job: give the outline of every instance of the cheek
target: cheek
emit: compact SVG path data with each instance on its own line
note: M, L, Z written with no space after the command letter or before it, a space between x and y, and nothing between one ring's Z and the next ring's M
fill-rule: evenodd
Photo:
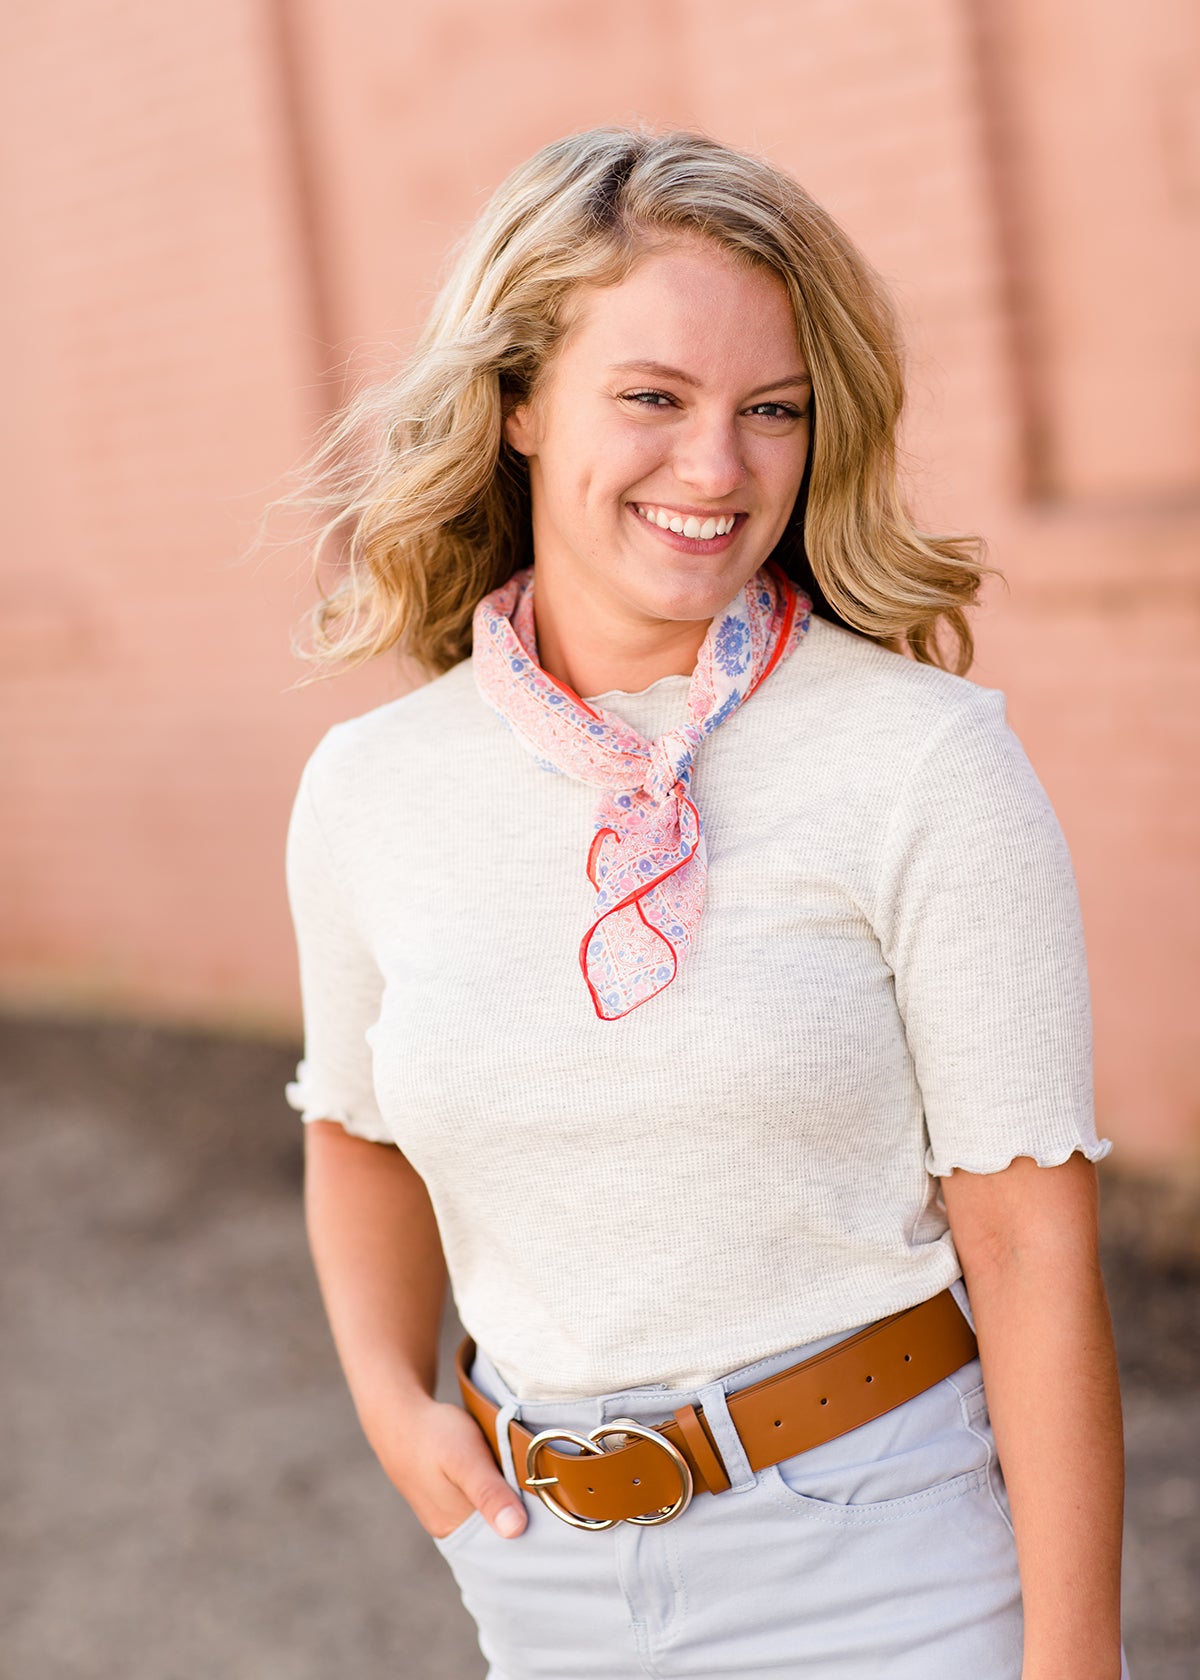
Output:
M792 447L779 447L761 452L756 464L756 476L773 503L790 504L798 491L806 463L809 439L805 437Z
M598 427L576 437L557 455L555 475L561 503L568 501L599 518L611 518L620 513L622 505L660 469L667 453L661 441L642 428L609 427L603 431Z
M614 427L605 441L605 445L597 464L597 478L607 493L623 500L630 499L631 492L643 489L648 481L669 463L671 454L670 445L664 432L641 426Z

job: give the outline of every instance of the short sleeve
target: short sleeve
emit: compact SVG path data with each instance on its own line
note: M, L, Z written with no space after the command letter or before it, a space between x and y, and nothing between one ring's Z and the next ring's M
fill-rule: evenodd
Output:
M894 974L895 994L923 1098L928 1141L925 1166L936 1177L960 1168L981 1173L1000 1171L1018 1156L1030 1156L1042 1166L1059 1165L1078 1149L1092 1162L1107 1156L1112 1144L1096 1137L1093 1105L1091 1008L1082 922L1073 866L1058 819L1018 739L1006 723L1003 693L981 688L936 727L912 762L890 819L881 855L875 922L884 954Z
M304 1051L294 1081L285 1085L286 1100L306 1122L322 1119L339 1121L349 1133L374 1141L391 1142L374 1093L371 1050L365 1033L378 1019L383 987L381 973L355 922L344 883L317 816L312 787L315 753L302 774L288 829L286 853L287 888L297 946L304 1027Z

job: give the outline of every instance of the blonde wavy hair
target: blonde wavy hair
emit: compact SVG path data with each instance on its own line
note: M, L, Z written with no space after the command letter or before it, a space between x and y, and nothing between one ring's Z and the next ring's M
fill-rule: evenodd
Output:
M534 400L571 320L568 302L579 287L618 284L647 251L672 235L702 234L742 260L773 270L788 288L813 385L813 425L807 464L790 523L773 556L810 595L817 612L917 660L965 674L974 655L966 608L975 602L985 572L981 537L921 533L908 513L898 487L896 433L904 399L901 341L895 311L882 282L837 224L792 178L767 162L696 133L607 125L571 135L546 146L511 172L453 252L449 271L409 360L394 377L359 390L320 429L314 450L292 477L300 488L268 504L315 510L322 519L312 554L320 597L294 650L314 668L304 683L396 648L433 676L470 654L472 614L480 599L533 559L527 464L502 435L502 417L514 403ZM335 587L322 591L319 572L328 542L339 543Z

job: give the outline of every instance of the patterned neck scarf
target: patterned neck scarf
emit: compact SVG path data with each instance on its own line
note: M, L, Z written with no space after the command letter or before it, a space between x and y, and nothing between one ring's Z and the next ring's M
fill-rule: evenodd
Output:
M473 669L479 693L544 768L602 788L586 868L596 894L594 919L582 939L578 958L599 1018L617 1020L662 991L673 980L695 934L705 898L706 862L702 822L688 793L695 754L702 741L737 709L799 642L808 629L811 605L774 562L768 562L712 622L699 652L688 693L686 722L651 742L609 711L593 708L537 664L533 606L533 566L526 567L478 603L473 620Z

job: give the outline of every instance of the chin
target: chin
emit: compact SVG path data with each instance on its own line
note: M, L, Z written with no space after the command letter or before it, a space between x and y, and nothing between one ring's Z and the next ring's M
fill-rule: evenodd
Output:
M646 611L661 619L677 622L694 622L711 619L734 599L748 578L740 567L735 573L711 576L671 577L659 576L648 580L637 590L636 601Z

